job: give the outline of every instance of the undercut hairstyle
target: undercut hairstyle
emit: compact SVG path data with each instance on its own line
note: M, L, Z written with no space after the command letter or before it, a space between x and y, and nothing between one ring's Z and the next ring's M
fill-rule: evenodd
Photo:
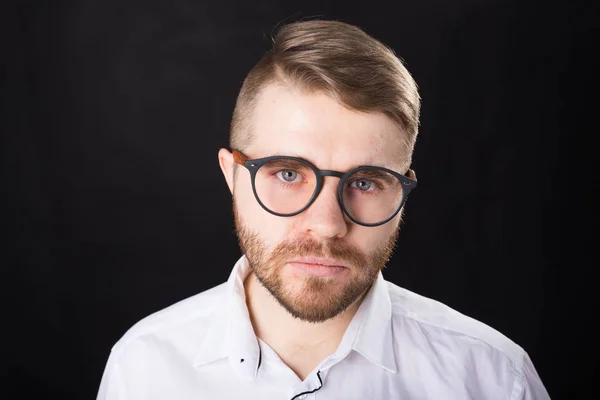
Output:
M283 26L274 36L272 46L246 76L238 95L230 127L230 148L243 151L252 141L252 115L262 90L270 84L282 84L309 93L322 92L351 110L363 112L381 112L390 118L401 130L406 168L410 165L419 127L420 99L417 84L394 51L356 26L339 21L323 20L312 20L291 23Z

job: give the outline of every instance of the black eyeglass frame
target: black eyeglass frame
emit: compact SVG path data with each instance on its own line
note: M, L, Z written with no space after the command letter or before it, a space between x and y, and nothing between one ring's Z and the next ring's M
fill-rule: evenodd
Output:
M266 211L274 215L282 217L289 217L297 215L306 210L317 198L323 186L324 176L331 176L339 178L337 194L340 207L349 219L353 222L360 225L370 227L380 226L392 220L403 207L410 192L417 185L417 181L395 171L383 167L373 166L359 166L346 172L319 169L307 160L298 157L288 156L272 156L256 159L250 159L239 151L234 149L232 153L235 162L245 167L251 173L251 182L253 191L255 198L261 207ZM315 174L317 181L313 194L305 206L301 209L293 213L284 214L275 212L271 210L263 204L256 190L255 181L256 174L260 167L269 162L276 159L283 159L297 161L311 168ZM400 182L403 188L402 195L402 199L399 206L390 217L380 222L374 223L364 223L355 219L346 208L343 199L343 190L345 182L352 174L364 170L382 170L396 177ZM411 168L405 174L412 173Z

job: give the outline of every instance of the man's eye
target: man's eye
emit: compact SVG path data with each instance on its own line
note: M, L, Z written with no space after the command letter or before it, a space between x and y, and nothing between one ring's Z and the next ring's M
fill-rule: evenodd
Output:
M350 185L350 187L352 187L362 191L367 191L373 186L374 186L372 181L367 179L360 179L353 181Z
M290 170L283 170L281 171L280 171L276 174L279 179L285 182L292 182L296 181L299 176L299 175L296 171Z

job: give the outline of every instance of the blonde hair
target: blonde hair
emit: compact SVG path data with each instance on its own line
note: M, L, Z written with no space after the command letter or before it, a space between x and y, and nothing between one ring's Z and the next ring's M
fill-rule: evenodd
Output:
M251 117L262 89L272 83L284 83L308 92L322 91L350 109L365 112L382 112L393 120L404 132L403 143L409 165L419 128L420 100L417 84L393 50L355 26L343 22L326 20L311 20L292 23L283 26L273 38L273 46L260 60L246 76L237 99L231 123L230 144L231 149L242 150L250 144L252 137Z

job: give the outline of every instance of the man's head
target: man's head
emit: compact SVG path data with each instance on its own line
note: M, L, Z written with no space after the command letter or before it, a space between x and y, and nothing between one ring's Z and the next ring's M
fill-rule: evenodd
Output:
M273 47L248 74L238 97L231 125L230 146L250 159L280 155L300 157L319 169L345 172L364 165L383 167L404 175L409 168L419 125L420 100L415 82L391 50L356 27L335 21L305 21L284 26L275 37ZM256 200L249 170L239 167L229 151L222 149L219 153L220 164L233 196L235 220L240 245L259 281L292 315L307 321L320 322L336 316L360 297L372 284L392 253L400 225L401 211L384 224L372 227L355 223L343 212L338 196L339 176L324 176L322 188L313 203L299 214L283 218L268 212ZM267 176L278 184L291 185L309 179L287 168ZM362 196L377 196L375 190L359 191ZM374 189L377 185L367 179L360 182L362 189L365 182Z

